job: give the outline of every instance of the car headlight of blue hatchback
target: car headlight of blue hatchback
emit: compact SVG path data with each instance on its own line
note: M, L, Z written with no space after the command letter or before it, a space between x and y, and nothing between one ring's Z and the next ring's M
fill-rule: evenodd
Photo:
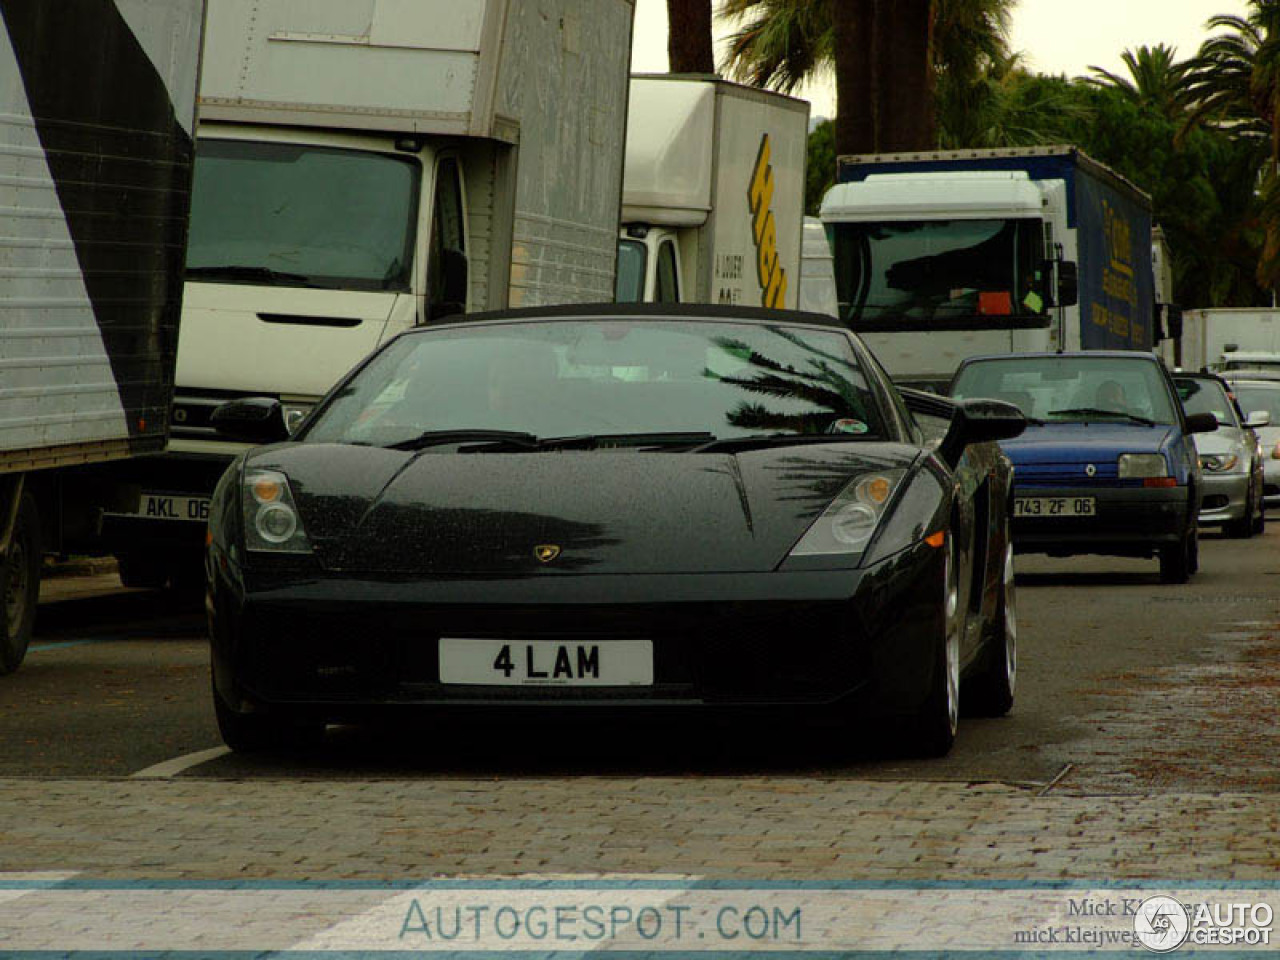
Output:
M1167 462L1163 454L1131 453L1119 455L1118 462L1118 475L1120 479L1136 479L1159 478L1170 476Z

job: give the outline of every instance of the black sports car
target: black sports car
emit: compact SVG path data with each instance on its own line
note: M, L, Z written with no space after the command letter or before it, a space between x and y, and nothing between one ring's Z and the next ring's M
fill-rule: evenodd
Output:
M816 707L839 720L868 712L900 718L920 750L945 753L954 738L961 699L971 712L1000 715L1012 705L1015 669L1015 619L1009 527L1010 466L993 441L1020 433L1025 419L1008 404L899 394L857 338L824 316L732 308L653 308L606 305L492 313L408 332L386 344L337 385L290 439L253 449L233 463L215 491L209 527L208 602L217 719L225 742L240 750L291 743L375 708L410 705L467 709ZM242 439L276 440L287 436L278 402L249 397L227 403L213 417L224 434Z

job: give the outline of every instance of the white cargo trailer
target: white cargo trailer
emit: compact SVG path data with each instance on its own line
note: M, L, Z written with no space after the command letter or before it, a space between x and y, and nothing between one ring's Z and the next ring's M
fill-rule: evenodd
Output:
M192 138L204 0L149 2L86 1L74 4L0 2L0 343L0 598L0 674L21 664L33 629L42 553L67 550L96 533L104 507L128 507L127 491L104 491L75 467L164 449L182 292L182 274L193 151Z
M249 395L277 398L295 423L349 368L377 346L412 326L466 311L612 299L634 0L219 0L210 5L184 309L170 452L121 478L143 488L137 513L110 518L105 534L127 584L156 586L183 574L198 577L208 496L238 445L218 440L209 417L226 400Z
M794 308L798 305L809 104L801 100L700 75L638 75L631 80L617 294L620 302L682 302Z
M1176 340L1176 353L1170 360L1184 369L1226 371L1250 369L1280 369L1280 310L1264 308L1216 308L1185 311L1182 315L1180 336Z

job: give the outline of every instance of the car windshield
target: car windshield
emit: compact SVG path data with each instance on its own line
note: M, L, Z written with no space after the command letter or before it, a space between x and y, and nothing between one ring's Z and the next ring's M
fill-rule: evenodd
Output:
M1154 360L1139 357L1061 355L995 358L967 363L958 374L950 392L957 398L994 398L1015 404L1030 418L1051 422L1073 422L1130 421L1173 424L1178 420L1164 377Z
M834 435L851 439L883 437L883 421L846 334L800 327L723 322L610 319L454 326L405 334L373 358L313 419L302 439L313 442L363 443L386 446L408 443L428 432L509 431L537 438L674 434L707 440L766 435Z
M1272 426L1280 426L1280 383L1274 384L1234 382L1232 386L1239 406L1247 415L1256 411L1263 411L1269 413Z
M1235 427L1239 426L1234 413L1231 400L1220 383L1213 380L1190 378L1175 378L1175 386L1185 411L1189 415L1204 413L1212 414L1219 424Z
M187 278L200 281L285 286L318 286L383 291L408 290L413 251L413 225L416 219L420 167L417 159L360 151L279 143L200 139L195 166L187 262Z

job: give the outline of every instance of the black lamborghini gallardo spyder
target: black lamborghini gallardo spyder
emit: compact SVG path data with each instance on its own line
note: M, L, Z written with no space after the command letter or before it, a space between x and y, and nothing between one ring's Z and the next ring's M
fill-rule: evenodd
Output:
M1011 707L1015 677L1015 610L1009 527L1010 466L993 441L1019 434L1025 421L1015 407L992 401L953 402L897 390L857 338L824 316L736 308L654 308L604 305L492 313L406 332L385 345L339 383L289 438L278 401L262 397L230 401L213 416L224 436L267 442L233 461L213 495L207 562L214 698L221 735L237 751L291 744L380 709L416 706L480 711L582 709L816 709L839 720L888 715L925 752L943 753L952 745L960 712L1001 715Z

